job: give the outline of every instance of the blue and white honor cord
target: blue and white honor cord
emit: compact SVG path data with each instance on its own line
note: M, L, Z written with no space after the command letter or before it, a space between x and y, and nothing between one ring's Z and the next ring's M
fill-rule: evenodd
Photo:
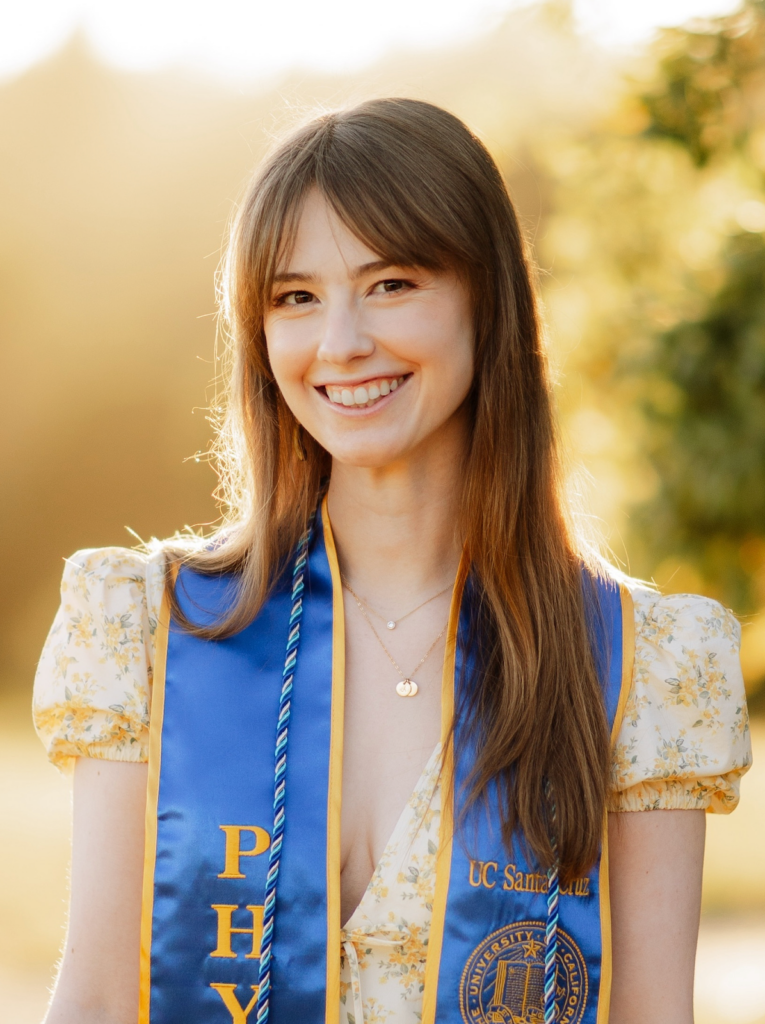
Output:
M272 952L276 901L276 894L285 824L285 801L288 730L291 711L291 698L300 637L300 627L303 609L304 578L313 523L313 519L299 543L292 576L291 611L278 715L275 755L274 796L274 818L264 901L263 924L260 954L256 1024L267 1024L270 1008Z
M544 1002L544 1024L554 1024L557 1018L556 997L559 902L559 863L556 830L556 810L552 788L549 779L545 779L545 793L550 816L550 838L553 854L553 862L548 871L547 912L545 943Z

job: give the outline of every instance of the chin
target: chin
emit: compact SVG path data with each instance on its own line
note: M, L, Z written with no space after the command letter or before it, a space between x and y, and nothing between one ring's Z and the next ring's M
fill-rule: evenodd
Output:
M353 443L355 444L326 446L333 460L346 466L368 469L382 469L406 457L407 451L399 446L392 446L384 443L374 444Z

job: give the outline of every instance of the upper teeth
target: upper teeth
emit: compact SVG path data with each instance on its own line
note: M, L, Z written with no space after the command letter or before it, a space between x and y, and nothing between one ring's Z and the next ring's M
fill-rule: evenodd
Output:
M396 378L388 379L378 379L370 383L352 388L333 385L326 385L325 390L331 402L347 406L369 406L396 389L404 380L404 376Z

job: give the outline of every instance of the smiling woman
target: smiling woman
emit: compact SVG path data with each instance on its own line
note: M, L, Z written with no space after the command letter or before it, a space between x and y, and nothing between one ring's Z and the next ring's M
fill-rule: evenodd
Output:
M665 599L598 560L578 541L563 501L549 384L526 248L505 185L487 150L457 118L427 103L389 98L318 118L281 143L250 187L234 227L225 273L224 310L230 332L229 399L218 448L228 516L214 537L140 552L82 551L67 564L61 607L39 666L35 719L52 758L65 765L77 758L71 916L68 940L48 1024L215 1022L469 1024L509 1021L580 1024L690 1023L705 810L731 811L750 756L735 620L716 603L688 596Z

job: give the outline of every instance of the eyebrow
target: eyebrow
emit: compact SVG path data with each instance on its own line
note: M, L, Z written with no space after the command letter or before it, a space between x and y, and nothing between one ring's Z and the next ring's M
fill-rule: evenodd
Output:
M369 273L386 269L395 265L389 261L381 259L362 264L354 268L351 273L352 280L356 280ZM318 280L317 275L307 272L284 272L275 274L273 279L274 283L285 283L302 282L311 283Z

